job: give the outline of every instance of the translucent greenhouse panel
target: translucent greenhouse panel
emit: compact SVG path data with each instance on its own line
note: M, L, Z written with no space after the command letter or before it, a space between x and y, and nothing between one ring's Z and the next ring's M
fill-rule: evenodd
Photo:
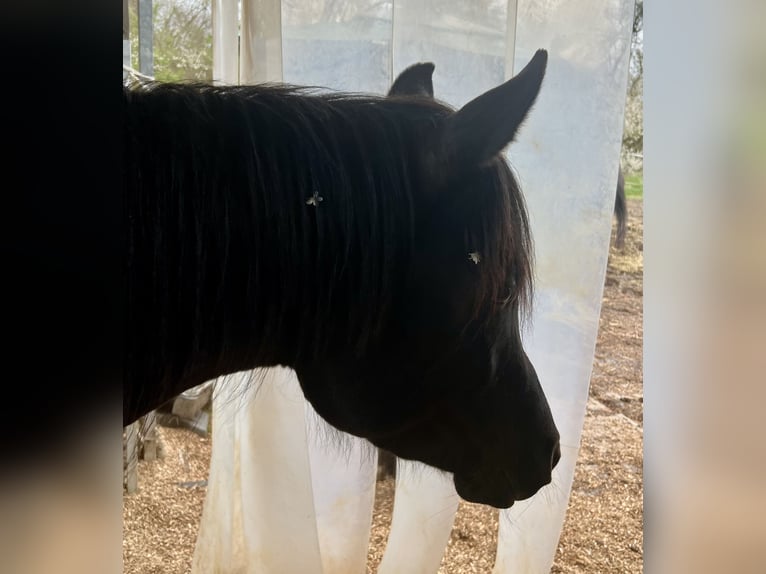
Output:
M240 71L239 84L250 84L281 81L283 72L282 55L281 0L246 0L241 3L241 17L243 34L241 38Z
M370 447L355 437L346 437L340 443L336 432L322 422L305 401L294 371L282 368L272 368L225 377L217 382L213 400L213 447L208 487L192 568L194 574L215 572L259 573L263 572L348 573L362 572L366 563L376 475L376 456Z
M505 79L509 14L512 18L513 10L509 11L509 3L504 0L477 0L469 2L462 0L394 0L393 61L395 75L413 63L421 61L431 61L436 65L433 80L435 97L458 108L474 97L502 83Z
M283 63L284 82L323 87L338 90L378 93L383 94L387 92L391 81L391 46L392 6L390 2L381 2L377 0L318 0L314 1L294 0L282 0Z
M239 13L238 4L236 0L212 0L213 52L213 81L217 83L230 84L237 84L239 66L238 43Z
M622 134L634 0L587 0L576 2L519 0L514 69L520 70L539 47L549 50L547 73L540 96L521 133L508 152L528 201L536 254L536 298L531 327L525 338L526 349L538 373L562 436L562 459L554 474L554 484L501 514L496 573L544 573L551 570L568 503L586 408L608 254Z
M208 487L192 568L192 573L229 572L233 573L290 572L322 574L322 566L316 527L306 431L304 399L294 371L282 368L271 368L218 379L214 393L213 449Z
M309 449L317 532L324 573L349 573L362 574L366 569L370 530L374 505L377 470L377 452L370 444L356 437L342 433L328 426L307 403L306 408L308 423Z
M385 552L378 570L378 574L419 573L435 573L438 569L449 540L459 502L451 476L418 463L398 460L397 465L397 475L392 522Z

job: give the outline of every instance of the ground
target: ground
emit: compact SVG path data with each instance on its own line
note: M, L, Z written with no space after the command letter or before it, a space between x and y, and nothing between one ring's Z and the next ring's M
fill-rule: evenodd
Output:
M587 413L569 507L552 573L624 574L643 572L643 381L642 358L643 276L643 208L641 199L628 197L628 231L624 248L610 251ZM210 454L210 441L187 430L160 428L166 456L163 460L139 463L139 491L123 498L124 539L123 544L124 571L134 574L188 574L204 497ZM439 574L489 573L493 565L499 512L480 505L461 503ZM381 560L388 532L393 502L393 481L378 483L367 571L373 573Z

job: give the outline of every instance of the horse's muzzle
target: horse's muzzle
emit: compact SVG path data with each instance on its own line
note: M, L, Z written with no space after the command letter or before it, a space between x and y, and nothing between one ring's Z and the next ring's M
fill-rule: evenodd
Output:
M528 458L528 463L521 468L514 470L502 469L485 472L461 473L457 471L454 475L454 482L456 490L460 497L469 502L485 504L501 509L511 507L515 501L524 500L533 496L543 487L551 482L553 470L560 460L561 454L559 441L557 439L549 449L544 449L540 456Z

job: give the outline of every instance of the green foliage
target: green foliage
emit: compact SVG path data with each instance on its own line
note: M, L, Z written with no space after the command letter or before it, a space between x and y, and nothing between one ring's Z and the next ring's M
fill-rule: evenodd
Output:
M212 28L211 5L210 0L153 0L153 39L154 75L157 80L166 81L178 81L187 80L208 81L212 80ZM129 0L130 38L132 42L131 57L131 66L138 70L138 31L137 0Z
M625 177L625 187L626 197L637 198L643 198L643 175L630 175Z

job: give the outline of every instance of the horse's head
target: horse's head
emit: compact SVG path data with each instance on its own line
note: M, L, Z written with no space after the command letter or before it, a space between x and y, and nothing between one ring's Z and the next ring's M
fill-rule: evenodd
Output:
M530 496L551 480L551 471L560 458L559 435L536 373L523 348L520 335L520 317L531 294L531 248L526 210L519 186L501 152L512 141L539 93L548 55L540 50L521 73L502 85L487 92L455 111L433 100L432 64L418 64L403 72L392 87L386 105L420 107L427 120L412 128L418 151L406 161L414 191L413 242L406 273L398 278L383 330L361 353L333 352L320 363L312 362L295 366L305 393L321 416L338 428L365 438L403 458L416 460L453 473L457 492L466 500L504 507Z

